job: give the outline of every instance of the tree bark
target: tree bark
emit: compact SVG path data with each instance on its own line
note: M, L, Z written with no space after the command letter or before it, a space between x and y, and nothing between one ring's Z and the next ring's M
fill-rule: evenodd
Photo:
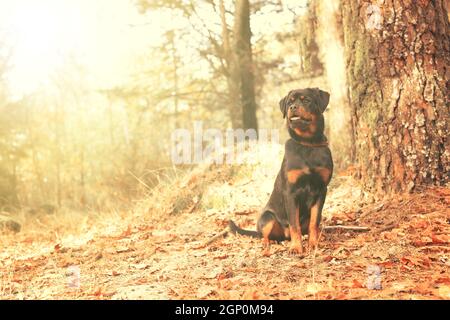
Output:
M317 41L317 37L318 21L320 17L317 16L323 13L322 12L318 12L323 2L319 1L311 1L309 4L307 13L299 18L298 25L299 30L298 34L298 38L300 58L300 71L303 76L314 77L322 75L324 71L324 67L319 57L319 47Z
M240 109L239 88L240 81L239 77L237 59L236 53L232 50L230 33L226 19L226 12L223 0L219 0L219 6L222 29L222 47L226 70L225 69L228 90L229 114L233 129L242 128L242 110Z
M359 166L359 174L366 186L374 188L378 191L396 192L411 191L418 185L440 185L448 182L450 169L449 159L448 128L449 115L448 96L450 55L449 54L449 25L447 13L443 0L422 0L418 1L404 0L386 0L382 6L377 6L378 0L343 0L341 6L343 21L347 72L352 110L352 118L356 147L356 159Z
M236 0L234 30L236 57L237 55L238 70L240 86L240 97L242 109L242 119L243 129L258 129L256 114L256 104L254 84L254 66L252 56L251 38L250 19L250 6L248 0Z
M313 10L318 24L315 28L316 40L319 45L320 58L324 68L324 74L327 81L327 86L323 88L331 93L330 104L326 110L325 116L327 135L333 155L334 166L337 170L346 168L354 162L354 140L351 115L352 113L348 97L348 87L346 73L342 20L340 13L339 1L314 1L310 2L309 10Z

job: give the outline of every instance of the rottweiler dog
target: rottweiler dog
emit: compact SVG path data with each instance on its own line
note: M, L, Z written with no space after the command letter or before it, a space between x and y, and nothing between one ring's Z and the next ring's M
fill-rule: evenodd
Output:
M329 102L330 94L317 88L291 90L279 103L283 118L287 118L286 123L290 137L285 144L285 152L281 167L274 184L274 189L266 206L263 210L257 222L257 231L244 230L238 227L233 221L229 221L230 232L263 239L267 249L271 240L279 241L291 240L290 252L296 254L303 254L302 234L308 234L309 250L317 247L319 239L319 226L321 219L321 215L327 192L327 186L331 180L333 169L333 162L327 139L324 134L324 118L323 114Z

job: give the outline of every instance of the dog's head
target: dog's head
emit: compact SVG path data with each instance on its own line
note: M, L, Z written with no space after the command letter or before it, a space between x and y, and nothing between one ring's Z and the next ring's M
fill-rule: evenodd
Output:
M324 122L323 113L328 105L330 94L318 88L307 88L305 89L299 89L290 91L280 102L280 109L283 114L283 118L287 118L287 125L290 134L300 138L311 139L323 133L324 127Z

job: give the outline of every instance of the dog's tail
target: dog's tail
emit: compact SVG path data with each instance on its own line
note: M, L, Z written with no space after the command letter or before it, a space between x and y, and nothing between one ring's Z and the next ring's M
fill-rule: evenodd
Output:
M255 238L262 238L262 234L260 232L256 231L246 230L242 229L235 224L232 220L229 220L229 228L231 233L234 234L239 234L252 237Z

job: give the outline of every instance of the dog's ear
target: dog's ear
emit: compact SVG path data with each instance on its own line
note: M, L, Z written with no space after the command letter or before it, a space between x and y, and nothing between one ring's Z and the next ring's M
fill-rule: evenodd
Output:
M329 103L330 95L329 93L318 88L314 88L317 97L318 105L319 108L322 113L324 112Z
M283 114L283 119L286 118L287 110L287 105L288 99L292 91L289 91L289 92L285 97L281 99L279 103L280 109Z

